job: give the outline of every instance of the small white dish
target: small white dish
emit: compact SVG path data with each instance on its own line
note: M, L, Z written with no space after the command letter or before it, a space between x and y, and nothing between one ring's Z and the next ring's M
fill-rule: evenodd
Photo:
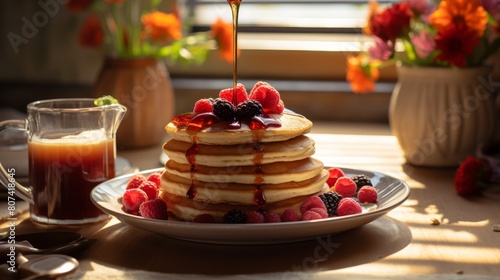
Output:
M374 186L379 192L377 207L365 207L363 213L354 215L339 217L333 217L319 220L275 223L251 224L195 223L173 220L155 220L129 214L122 210L122 205L119 200L125 190L126 185L132 174L126 175L101 183L92 190L91 199L96 206L106 213L110 214L128 225L174 238L207 243L226 244L264 244L293 242L312 239L342 232L364 225L378 218L403 203L409 197L410 189L405 182L381 173L361 170L342 168L347 176L362 174L369 176ZM141 171L145 176L164 169L162 168Z

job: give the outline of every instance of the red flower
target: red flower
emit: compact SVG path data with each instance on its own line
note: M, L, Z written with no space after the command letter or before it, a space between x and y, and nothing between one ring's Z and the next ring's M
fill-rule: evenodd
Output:
M478 193L482 188L481 184L488 182L491 176L491 169L489 165L485 162L475 157L470 156L463 161L457 170L455 177L455 186L456 190L459 195L468 195Z
M461 24L457 25L451 25L439 32L436 37L435 41L436 45L436 49L442 52L435 58L439 61L447 61L452 65L459 67L463 67L467 66L467 62L466 57L473 54L475 48L480 42L474 29L467 28L466 25Z
M398 3L393 5L389 8L380 13L373 16L369 24L371 33L385 41L394 41L397 37L401 36L405 29L409 28L410 24L410 19L412 18L413 14L411 10L406 3Z
M67 7L69 11L74 12L79 12L85 9L91 5L93 1L94 0L68 0L66 4Z
M103 41L104 33L98 17L94 15L89 15L86 20L82 29L79 35L79 42L82 46L91 47L100 47Z

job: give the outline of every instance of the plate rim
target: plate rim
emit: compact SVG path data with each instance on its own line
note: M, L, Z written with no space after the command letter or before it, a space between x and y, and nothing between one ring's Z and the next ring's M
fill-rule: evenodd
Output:
M406 201L411 193L411 189L405 181L386 174L382 172L350 168L348 167L338 167L347 173L358 174L368 173L389 178L402 187L398 192L402 192L397 199L382 207L377 207L377 209L359 214L337 217L332 217L315 220L274 223L236 224L212 223L197 223L175 220L165 220L151 219L127 213L123 211L118 212L101 204L111 203L106 201L100 201L97 197L97 192L107 184L115 190L114 184L122 184L132 176L136 174L148 174L164 170L164 166L158 168L143 170L135 173L125 174L101 183L92 189L90 196L93 203L102 211L116 218L121 222L130 226L178 239L192 241L207 243L228 244L253 244L286 243L314 239L314 237L297 238L297 240L285 240L277 241L255 239L249 240L215 240L208 238L183 238L179 236L168 234L164 232L138 226L137 224L164 226L166 228L171 228L180 229L217 231L226 230L236 233L246 231L254 231L266 229L280 230L287 229L291 230L311 226L317 227L323 224L330 224L336 221L345 222L349 220L360 219L369 221L351 228L337 232L331 233L334 234L346 231L374 221L400 205Z

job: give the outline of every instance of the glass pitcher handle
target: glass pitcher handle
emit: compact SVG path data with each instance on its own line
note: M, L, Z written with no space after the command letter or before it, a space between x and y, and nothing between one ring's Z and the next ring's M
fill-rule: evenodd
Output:
M9 193L11 192L22 199L32 204L33 202L32 192L31 189L22 185L17 182L14 175L13 170L4 168L0 161L0 183L7 189ZM4 130L9 129L13 129L17 130L26 131L26 120L8 120L0 122L0 133Z

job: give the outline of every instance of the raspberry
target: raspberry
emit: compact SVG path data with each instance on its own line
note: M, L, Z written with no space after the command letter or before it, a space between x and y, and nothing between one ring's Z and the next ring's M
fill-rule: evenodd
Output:
M193 111L196 114L206 113L214 111L213 110L212 101L208 99L200 99L195 103Z
M361 175L356 175L350 178L355 182L355 183L357 187L357 191L358 191L364 186L373 186L370 179L365 175L363 174L359 174Z
M312 196L306 200L301 204L300 209L301 213L303 214L308 210L312 208L322 208L326 210L326 208L322 200L317 196Z
M199 223L214 223L215 221L214 217L212 215L208 214L199 214L201 215L197 215L192 221L192 222Z
M147 177L147 181L153 182L156 186L158 188L160 187L161 183L161 177L162 173L160 172L156 172L151 174Z
M150 200L158 198L158 189L155 183L150 181L145 181L137 188L143 191L147 194L148 198L148 200Z
M328 215L327 211L323 208L312 208L307 211L313 211L317 213L322 217L320 218L327 218L328 216Z
M255 85L250 94L249 98L256 100L262 105L264 113L270 113L275 107L279 105L280 95L278 91L273 87L267 83L262 83L259 85Z
M132 188L134 189L129 189L124 192L122 199L122 203L126 211L132 214L136 214L139 210L140 205L144 202L148 200L148 195L144 191L137 188Z
M347 197L351 197L355 195L357 190L357 186L351 178L345 176L343 177L338 178L333 188L333 190L340 194L341 196L345 198Z
M309 210L304 213L303 212L302 219L304 221L309 220L313 220L322 219L321 215L315 211Z
M278 104L278 106L277 104L274 108L268 109L270 110L266 113L273 114L279 114L283 113L283 112L285 108L284 104L282 100L280 100Z
M261 104L258 101L254 100L246 100L238 105L236 111L236 118L239 120L247 120L253 118L253 117L258 115L262 115L263 111Z
M362 209L360 205L352 198L347 197L349 198L343 198L339 203L337 210L339 216L343 216L355 214L358 214L362 212Z
M213 109L213 113L218 117L223 120L233 120L235 116L235 108L233 104L229 101L224 99L218 98L214 100Z
M226 213L223 217L223 221L224 223L237 224L244 223L246 222L247 214L242 211L237 209L233 209Z
M342 196L336 192L328 192L323 194L319 195L319 197L323 202L325 205L327 210L328 216L337 216L337 208L339 203L342 198Z
M257 211L251 211L247 213L246 223L263 223L264 221L264 215L261 213Z
M237 102L233 105L237 105L244 101L248 100L248 95L246 90L244 86L240 83L238 83L236 87L237 98ZM233 103L233 98L234 92L233 88L226 88L228 89L224 89L219 92L219 97Z
M149 200L145 202L143 202L140 206L140 210L141 216L145 217L146 218L157 219L166 220L168 219L167 206L165 202L161 199L155 199L153 200Z
M329 169L328 168L329 173L329 177L327 181L327 183L329 187L333 187L338 178L341 177L345 176L345 173L339 168L334 167Z
M376 189L374 187L370 186L365 186L361 187L357 194L358 200L362 203L374 203L377 201L378 197L378 193Z
M265 212L267 213L264 213L264 222L267 223L277 223L281 222L280 216L278 214L269 212Z
M300 219L297 213L292 209L286 209L281 215L280 219L282 220L280 221L286 222L299 221Z
M144 175L140 174L134 174L129 180L126 187L126 190L130 189L137 188L145 181L146 181L146 177Z

